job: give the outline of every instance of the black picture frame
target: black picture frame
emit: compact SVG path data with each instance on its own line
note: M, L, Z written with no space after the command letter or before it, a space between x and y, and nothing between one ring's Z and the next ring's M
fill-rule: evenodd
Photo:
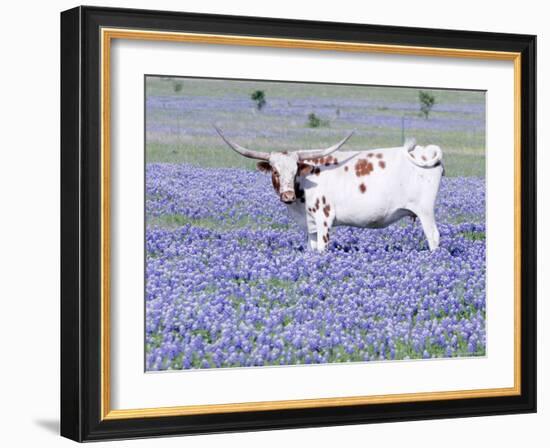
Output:
M536 67L536 36L526 35L293 20L92 7L78 7L61 13L61 373L61 436L80 441L306 427L536 412ZM329 41L356 42L410 46L513 52L521 53L521 260L521 358L520 362L521 394L511 396L312 408L120 419L101 419L101 260L100 245L101 227L100 140L101 136L100 31L102 27Z

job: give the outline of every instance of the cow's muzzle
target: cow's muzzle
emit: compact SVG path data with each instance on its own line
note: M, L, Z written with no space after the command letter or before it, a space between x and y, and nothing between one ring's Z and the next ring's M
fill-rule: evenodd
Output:
M280 194L280 200L285 203L288 204L289 204L293 203L296 199L296 197L294 191L287 191Z

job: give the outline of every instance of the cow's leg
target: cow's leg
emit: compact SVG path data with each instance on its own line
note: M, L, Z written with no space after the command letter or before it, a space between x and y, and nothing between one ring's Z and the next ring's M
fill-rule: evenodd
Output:
M317 211L315 215L315 222L317 229L317 250L322 253L328 245L330 238L330 230L332 227L334 219L334 207L328 203L323 196L321 207Z
M440 234L436 224L434 213L433 210L429 212L415 212L419 218L425 235L427 239L430 250L432 251L436 250L439 246Z
M311 250L318 250L317 238L317 228L315 216L316 208L315 206L309 207L309 204L306 204L306 218L305 223L307 235L308 243L308 248Z
M309 249L313 250L317 250L317 234L316 232L312 232L312 233L309 232L307 233L308 237L308 245Z
M325 228L324 230L320 229L317 233L317 248L318 252L323 252L325 251L329 241L329 236L328 229Z

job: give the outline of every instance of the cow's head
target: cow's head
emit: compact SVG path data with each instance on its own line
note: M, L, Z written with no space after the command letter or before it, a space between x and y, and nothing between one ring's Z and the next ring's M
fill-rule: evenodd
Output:
M273 186L281 201L288 204L293 203L296 199L296 193L294 188L296 176L309 174L313 170L314 166L306 161L311 159L324 157L338 150L351 136L353 131L345 138L338 143L328 148L324 149L304 150L289 152L262 152L250 150L228 140L221 131L215 126L216 131L227 144L227 145L238 153L246 157L259 160L257 166L260 171L267 173L271 173Z

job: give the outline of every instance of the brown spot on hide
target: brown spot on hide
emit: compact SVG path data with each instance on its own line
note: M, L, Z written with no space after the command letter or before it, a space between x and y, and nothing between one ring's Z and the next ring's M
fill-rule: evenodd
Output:
M312 165L300 162L298 164L298 175L301 176L305 176L313 172L314 168Z
M318 176L320 175L321 171L319 167L315 167L313 171L314 174Z
M373 171L373 166L371 162L369 162L365 159L360 159L356 162L355 167L355 172L357 177L365 176L370 174L371 171Z
M380 160L382 161L379 161L379 164L380 168L384 169L386 165L384 161Z
M265 161L261 161L257 163L257 169L265 173L272 171L272 169L270 163Z
M282 154L284 155L288 155L288 151L283 151Z
M320 203L319 198L317 198L315 204L315 208L318 209L319 209Z
M324 226L327 227L328 225L326 221L324 221Z
M331 155L328 156L315 158L308 158L304 159L304 160L314 164L317 165L321 165L328 166L338 164L338 160L334 157Z
M328 203L323 209L323 211L326 217L329 217L330 211L330 206Z
M424 154L423 156L422 154L421 159L424 161L428 160L427 159Z
M328 156L327 156L322 159L321 158L321 163L325 165L326 166L328 166L332 164L336 164L338 163L336 159L331 155L330 155Z
M373 153L369 153L368 152L367 157L371 158L375 155Z
M322 203L325 204L326 204L326 200L325 196L322 196Z
M279 176L278 172L274 171L272 171L272 183L274 188L277 193L279 192L280 186Z
M359 185L359 189L361 193L365 193L367 188L366 187L364 183L362 183Z
M379 160L380 159L384 156L380 153L377 153L376 156Z
M349 170L348 166L345 166L344 169L346 172Z

